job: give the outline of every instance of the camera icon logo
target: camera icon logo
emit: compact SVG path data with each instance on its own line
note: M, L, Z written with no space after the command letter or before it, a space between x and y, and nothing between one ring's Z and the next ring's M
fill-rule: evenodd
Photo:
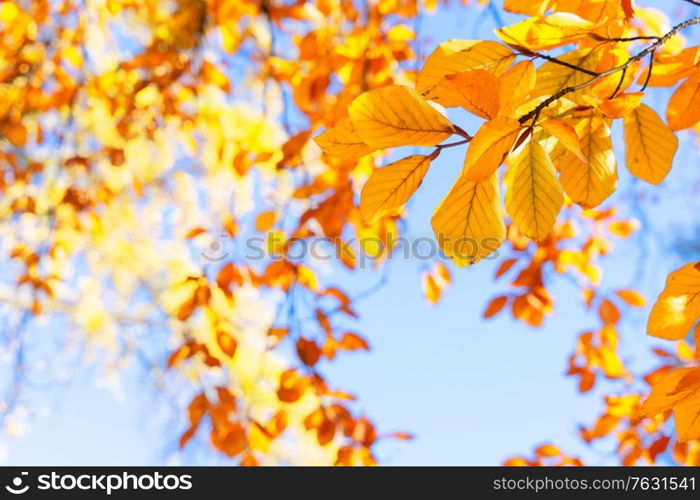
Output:
M16 495L22 494L28 491L30 485L24 485L22 488L23 480L23 476L28 476L28 472L21 472L20 476L18 476L12 479L12 485L6 485L5 487L7 491L13 494L18 494Z

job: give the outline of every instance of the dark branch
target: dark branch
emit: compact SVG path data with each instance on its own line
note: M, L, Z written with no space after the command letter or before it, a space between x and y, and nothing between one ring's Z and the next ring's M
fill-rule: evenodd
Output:
M637 61L652 53L683 29L696 24L700 24L700 17L694 17L683 22L673 27L670 31L648 46L630 58L623 64L600 73L596 76L578 85L564 88L546 99L528 113L519 118L519 122L523 124L539 114L544 109L562 97L570 93L584 88L604 77L614 74L620 71L626 71L628 67Z
M654 59L654 55L655 51L650 52L649 63L647 74L643 85L641 89L643 91L645 90L650 80L650 79L652 72Z
M592 76L598 76L597 72L575 65L548 55L535 52L524 51L520 50L522 54L543 59L559 65L561 65Z
M617 85L614 91L610 97L609 99L613 99L616 96L620 89L623 83L627 70L627 68L624 68L621 73L621 75Z
M598 41L607 42L628 42L637 41L654 40L658 41L662 37L656 36L644 36L626 37L614 38L604 37L597 34L590 34L589 36L594 39Z

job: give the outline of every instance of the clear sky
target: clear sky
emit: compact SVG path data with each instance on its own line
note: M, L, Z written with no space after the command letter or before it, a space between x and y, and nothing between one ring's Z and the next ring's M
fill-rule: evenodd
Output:
M493 282L493 262L453 271L454 284L435 308L427 305L420 291L419 262L395 259L387 286L357 305L361 320L357 327L370 340L372 352L339 357L325 371L336 387L347 389L359 396L359 407L374 419L383 431L404 430L417 434L414 442L382 445L379 454L385 464L500 464L509 454L530 453L533 446L550 440L591 464L608 464L613 459L605 447L585 448L577 437L579 423L589 423L601 410L599 389L581 397L576 390L576 381L564 376L566 358L573 349L578 333L595 325L595 318L581 310L578 290L564 279L555 280L552 290L557 305L555 314L547 319L543 328L533 329L511 320L507 314L485 323L480 317L489 298L505 289L506 282ZM121 400L98 386L99 372L94 368L82 370L71 384L46 393L47 414L32 420L27 435L2 441L5 464L91 464L100 465L164 463L178 432L155 424L153 414L164 410L154 403L154 391L140 383L138 371L129 372L124 376ZM694 180L697 176L698 156L689 136L683 136L672 174L658 191L632 181L624 168L620 168L620 189L604 206L621 203L624 213L637 215L629 201L636 194L645 193L650 226L647 236L619 245L613 257L605 261L606 286L637 284L639 267L643 269L641 290L651 299L661 289L665 274L683 261L674 251L674 235L691 232L698 202L691 201ZM435 163L410 207L411 236L431 238L430 215L461 170L463 150L456 148L445 151ZM471 9L453 9L424 19L420 32L432 39L424 53L446 38L493 38L494 19L489 13ZM644 335L645 309L623 325L623 350L643 366L652 341ZM357 290L368 287L379 278L379 273L368 273L356 282ZM199 463L195 452L171 459L184 463ZM459 115L463 128L474 131L478 122ZM659 109L660 94L644 100ZM650 2L654 4L678 6L681 2ZM615 143L619 158L623 158L621 144ZM506 24L517 18L503 15Z

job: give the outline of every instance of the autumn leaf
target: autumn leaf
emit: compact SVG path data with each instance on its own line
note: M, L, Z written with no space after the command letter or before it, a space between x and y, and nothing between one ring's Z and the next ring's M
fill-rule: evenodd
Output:
M642 104L624 117L624 129L626 164L629 171L637 177L652 184L660 184L671 169L673 159L679 142L674 134L651 108Z
M557 178L556 170L544 148L532 139L527 142L514 160L509 170L506 181L506 189L505 207L517 227L527 236L537 241L543 240L550 232L564 201L563 190Z
M654 380L651 393L640 409L638 417L652 416L670 410L674 411L677 435L680 442L700 438L700 368L694 367L670 369Z
M537 78L535 86L531 93L533 97L553 95L565 88L579 86L590 80L592 76L583 71L595 72L601 56L599 51L588 48L582 48L568 52L556 58L564 64L547 61L537 69ZM580 95L587 93L589 89L584 89L567 94L567 98L574 100Z
M521 61L516 64L503 73L498 79L498 85L491 88L498 88L499 100L499 105L498 114L504 116L512 116L519 104L526 100L528 96L535 86L537 78L537 74L534 65L531 61Z
M700 71L696 71L693 75L686 80L678 87L669 100L666 113L667 121L671 129L675 131L688 128L696 124L700 119Z
M646 304L646 300L643 295L633 290L623 289L616 291L616 295L622 300L632 307L644 307Z
M483 124L471 141L465 159L462 173L468 180L481 181L488 179L503 161L516 140L522 127L518 121L507 117L498 117Z
M272 210L260 212L256 218L255 222L255 226L257 231L268 231L273 227L276 220L276 213Z
M344 159L351 160L357 159L374 151L374 148L370 147L362 141L354 129L351 120L348 118L338 123L335 127L331 128L313 139L321 149L328 154L340 157Z
M349 108L350 118L357 134L363 142L374 148L385 148L409 145L424 146L434 146L454 133L454 128L449 121L420 97L416 91L405 86L391 85L367 92L355 99Z
M464 176L460 177L445 198L437 208L432 218L431 223L437 240L443 252L461 266L472 264L488 256L498 248L505 238L505 226L503 220L498 176L494 173L489 179L479 182L472 181Z
M586 36L600 26L600 23L594 23L569 12L559 12L546 16L540 16L532 17L516 24L495 31L501 40L510 45L535 50L549 49L572 43Z
M575 130L572 126L561 120L554 119L550 119L539 122L539 126L560 142L566 149L574 154L577 158L583 162L587 161L584 153L581 148L581 143L577 135Z
M567 195L575 202L586 209L596 207L613 193L617 185L617 173L609 126L602 118L595 116L581 118L575 126L576 134L580 138L582 152L589 161L581 161L575 154L568 152L556 161L560 172L560 181Z
M447 75L478 69L485 70L497 75L503 72L512 62L516 57L512 50L498 42L490 41L466 40L450 40L440 44L428 57L417 79L416 88L419 93L425 94L441 82L443 78Z
M472 113L483 118L490 119L495 117L499 109L499 78L484 70L472 70L448 75L435 87L426 94L426 98L433 100L446 107L453 107L460 106Z
M686 265L671 273L667 278L666 285L653 307L648 321L647 334L669 340L680 340L686 336L695 322L700 318L700 262L695 262Z
M387 214L395 215L420 185L430 165L431 160L430 156L412 155L374 171L363 188L361 195L360 208L362 218L365 223L370 224Z

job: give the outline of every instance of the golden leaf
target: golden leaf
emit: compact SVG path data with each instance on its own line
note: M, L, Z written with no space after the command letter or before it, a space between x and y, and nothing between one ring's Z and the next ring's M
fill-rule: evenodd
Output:
M357 134L363 142L374 148L385 148L409 145L424 146L434 146L454 133L454 128L448 120L420 97L416 91L404 86L392 85L366 92L354 100L349 108L350 118Z
M668 276L665 287L653 307L647 325L647 331L649 335L670 340L679 340L685 337L693 325L700 317L700 262L688 264L673 272Z
M510 68L499 77L499 82L498 86L492 88L498 88L500 108L498 114L505 116L512 116L518 105L523 102L533 89L535 87L537 76L533 63L530 61L521 61Z
M470 180L481 181L489 178L503 161L515 142L522 127L518 121L508 117L498 117L490 121L485 122L477 132L471 141L465 159L462 174Z
M624 135L626 162L628 170L635 176L652 184L658 184L662 182L671 168L674 156L678 146L678 141L675 135L654 110L643 104L624 116Z
M527 236L538 241L543 240L550 232L555 222L564 200L562 188L557 178L557 172L543 147L531 139L522 149L513 162L507 176L505 206L507 211L520 231Z
M501 40L510 45L526 48L532 50L541 50L554 48L574 42L587 36L602 24L594 23L569 12L558 12L547 16L535 16L510 26L496 30L496 34Z
M556 138L567 150L572 152L578 159L585 162L586 158L582 150L580 141L573 127L562 120L553 119L549 119L538 124L541 127L552 136Z
M424 96L446 107L455 107L460 106L474 114L483 118L490 119L495 117L499 109L499 95L497 90L499 86L499 80L492 74L484 70L474 70L448 75L435 87Z
M583 153L588 160L587 162L582 161L574 154L568 151L556 160L560 174L560 181L566 193L574 202L587 209L596 207L613 193L617 185L617 173L609 127L605 120L597 116L581 117L575 127L576 133L580 140Z
M325 153L345 159L352 160L359 158L374 151L374 149L370 147L362 141L355 131L350 119L345 119L336 124L336 126L328 130L313 139L316 143Z
M700 120L700 71L697 71L695 74L686 80L678 87L669 100L666 115L668 124L672 130L679 130L691 127Z
M537 79L535 87L532 92L532 96L547 96L555 94L564 88L580 85L594 77L572 68L549 61L547 61L537 69ZM587 48L582 48L564 54L556 59L572 65L591 71L595 71L601 56L600 52ZM567 94L568 99L576 100L577 96L588 92L588 88Z
M472 264L491 254L500 246L505 237L505 226L503 220L498 176L494 173L489 179L479 182L475 182L461 176L437 208L432 218L431 223L437 240L442 250L460 266Z
M440 44L429 56L418 76L416 88L419 93L424 94L440 83L445 76L456 73L479 69L485 70L497 75L503 72L512 62L516 57L511 49L497 42L491 41L465 40L450 40Z
M381 217L388 214L395 215L420 185L430 165L431 157L422 155L412 155L374 171L362 190L360 204L360 212L364 223L371 224Z

